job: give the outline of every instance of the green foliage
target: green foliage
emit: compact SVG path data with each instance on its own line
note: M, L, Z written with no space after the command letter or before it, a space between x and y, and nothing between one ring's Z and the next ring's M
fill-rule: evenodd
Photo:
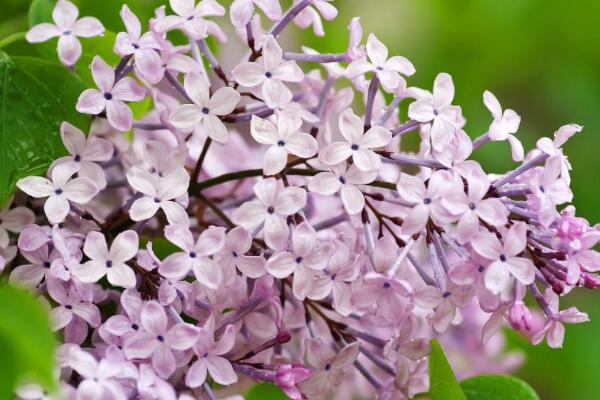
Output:
M511 376L501 375L480 375L462 381L460 384L468 400L539 400L538 396L532 388L528 384L521 380Z
M78 97L85 87L82 81L59 65L38 59L21 57L10 57L0 51L0 205L14 192L16 180L25 176L44 173L53 160L65 154L65 150L60 137L59 129L60 123L67 120L87 132L89 125L89 119L75 111L75 105Z
M245 400L287 400L288 398L276 385L269 383L260 383L252 386L245 396Z
M48 314L37 300L24 291L7 285L1 285L0 291L0 398L9 400L19 379L33 379L51 390L55 386L53 370L55 340L50 328Z
M438 341L434 339L431 343L431 353L429 357L430 388L428 396L431 400L467 400L447 360L443 350Z

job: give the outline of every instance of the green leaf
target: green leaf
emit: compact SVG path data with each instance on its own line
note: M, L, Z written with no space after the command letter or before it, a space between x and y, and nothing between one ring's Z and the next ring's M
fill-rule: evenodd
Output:
M433 400L467 400L450 366L442 348L437 340L433 339L431 343L431 353L429 357L429 364L430 384L429 397Z
M90 67L93 58L98 55L109 64L115 65L119 62L120 58L113 50L116 37L114 32L108 30L101 36L90 38L79 38L82 45L82 53L80 58L75 65L75 71L84 81L89 86L95 87L92 77ZM45 22L53 23L52 16L52 11L54 7L54 2L50 0L34 0L31 4L29 11L29 27ZM51 39L49 41L35 44L40 54L45 58L54 62L58 62L57 45L57 39Z
M540 400L535 391L525 382L515 377L504 375L480 375L462 381L460 384L468 400L503 400L507 399L514 400Z
M59 65L35 58L11 57L0 51L0 204L7 200L13 192L17 180L25 176L45 173L52 161L66 153L60 137L59 128L61 122L68 121L85 131L89 129L90 119L76 112L75 105L78 97L86 87L81 80Z
M6 285L1 285L0 290L0 367L2 377L0 381L0 398L7 399L12 397L6 393L12 393L19 379L34 380L49 389L53 389L55 385L53 366L54 358L55 338L50 329L50 323L47 313L39 302L25 291Z
M287 400L288 398L276 385L269 383L260 383L252 386L245 396L245 400Z

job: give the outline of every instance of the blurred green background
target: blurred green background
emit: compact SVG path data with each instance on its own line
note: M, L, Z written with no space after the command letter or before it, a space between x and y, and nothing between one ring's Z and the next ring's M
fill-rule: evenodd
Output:
M596 206L600 193L600 42L600 2L589 0L558 1L554 0L338 0L334 3L340 10L340 17L334 22L325 24L326 38L318 38L310 32L298 33L309 46L325 52L343 52L347 43L347 24L353 16L361 16L365 35L372 31L389 47L390 53L404 55L416 65L417 73L408 83L430 89L437 72L448 72L453 76L456 88L455 103L461 105L468 122L466 130L474 137L486 131L491 117L482 103L482 93L487 88L496 94L504 108L513 108L523 117L519 137L527 149L532 147L540 135L551 135L561 124L578 123L585 126L584 131L572 139L565 148L574 168L572 186L578 213L594 223L600 220L600 208ZM537 389L542 399L599 399L596 379L600 379L600 295L580 289L565 302L564 306L575 305L589 313L592 322L568 327L564 350L550 350L544 344L533 348L515 335L511 335L512 346L522 346L528 354L527 362L518 374ZM0 0L0 39L14 32L26 30L29 0ZM124 0L78 0L83 15L96 15L110 29L118 31L121 27L117 12ZM485 146L474 155L484 162L490 172L500 172L513 167L508 146L504 143ZM153 12L153 7L165 3L157 0L125 0L138 15L148 18ZM36 50L21 42L3 49L10 53L31 54Z

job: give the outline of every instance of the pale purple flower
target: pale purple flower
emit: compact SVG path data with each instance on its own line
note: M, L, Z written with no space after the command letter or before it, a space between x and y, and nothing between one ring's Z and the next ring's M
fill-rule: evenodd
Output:
M97 399L108 398L116 400L127 400L126 392L118 381L122 379L133 379L137 378L134 367L129 367L124 363L118 363L109 361L105 359L97 360L89 353L79 348L75 347L70 349L67 358L67 365L78 373L82 379L77 388L76 399Z
M224 269L232 271L234 274L236 268L246 276L253 279L261 278L266 272L265 265L267 260L262 256L246 255L250 250L252 246L252 238L249 232L245 229L241 227L237 227L227 232L223 249L219 255L219 263L222 263Z
M300 384L300 388L303 393L309 396L315 396L330 392L336 388L341 384L346 372L345 370L355 361L359 353L360 346L360 342L354 342L345 346L336 353L329 344L325 343L322 339L306 339L305 344L307 361L316 371L311 374L305 381Z
M212 314L206 322L200 332L199 337L194 346L194 352L198 358L191 366L186 375L185 382L188 387L192 388L196 388L202 385L205 381L208 373L216 383L223 385L229 385L235 383L238 379L229 360L222 356L231 351L235 343L235 328L232 324L227 326L219 340L215 340L215 322Z
M294 19L294 23L300 28L305 29L312 25L313 27L313 32L318 36L323 36L325 35L321 18L322 15L325 20L330 21L336 18L338 11L333 5L328 4L334 0L310 0L311 5L303 9ZM294 0L294 5L300 3L300 0Z
M285 113L280 113L277 119L277 126L268 120L253 115L251 123L251 132L252 136L257 142L270 146L265 153L263 160L263 171L265 175L274 175L280 172L285 168L289 154L302 158L309 158L315 155L318 149L318 142L308 133L298 132L302 125L302 121L298 116Z
M310 374L310 370L300 364L284 364L277 366L276 374L273 381L291 400L302 400L303 397L301 392L298 387L298 385L307 379Z
M293 273L293 292L297 299L302 300L308 295L313 286L314 275L325 268L328 260L335 248L331 243L318 243L316 232L306 221L295 228L292 234L292 243L290 251L284 251L276 253L267 261L266 268L271 275L279 279L285 278Z
M514 161L522 161L524 157L524 150L522 145L520 142L514 135L517 131L521 120L519 115L514 111L510 109L502 110L500 103L492 93L486 90L483 95L483 99L484 103L494 118L494 119L489 128L488 134L490 139L493 141L499 141L508 140L512 150L512 157Z
M142 399L172 400L176 400L177 398L174 388L169 382L161 378L156 374L151 366L144 364L139 364L139 377L137 381L137 389Z
M98 163L109 161L113 154L113 146L108 140L95 136L90 136L87 138L81 130L67 122L63 122L60 129L62 141L70 156L62 157L54 161L50 168L51 169L58 165L66 163L72 163L78 166L78 176L87 178L91 181L101 190L106 187L106 175L102 167Z
M166 176L161 177L153 174L138 167L132 167L126 174L127 180L132 187L144 196L134 201L129 212L131 219L135 221L143 221L151 218L156 214L159 209L162 209L169 223L174 224L189 225L189 220L187 214L184 208L176 199L183 195L187 192L190 177L186 170L181 168Z
M125 341L124 352L129 359L145 359L151 357L153 370L163 379L167 379L174 373L176 366L174 351L182 351L190 349L198 339L200 333L199 329L190 324L182 322L174 324L169 329L169 322L163 306L155 301L148 301L141 310L141 330L136 334L128 337Z
M386 146L390 141L392 136L390 131L380 126L374 126L364 133L363 122L350 108L340 114L339 121L339 130L345 141L334 142L321 149L319 153L319 160L325 164L331 166L339 164L347 159L351 157L357 168L364 172L381 169L381 158L372 150Z
M441 200L445 208L460 217L457 227L457 239L462 243L468 242L471 238L477 234L480 221L480 219L491 226L498 227L502 226L506 224L509 211L499 198L486 198L490 185L489 180L479 165L470 163L462 165L462 169L461 173L468 185L468 192L465 193L464 188L460 187L447 193Z
M254 192L257 198L256 200L249 201L241 205L233 214L233 221L251 231L260 227L264 232L264 238L268 246L274 249L280 249L284 247L289 235L286 218L300 211L306 204L306 191L297 187L285 187L278 181L273 178L268 178L257 182L254 186Z
M9 232L16 233L20 233L28 225L33 224L35 217L33 213L30 209L23 207L10 208L12 202L8 201L6 205L0 210L0 248L7 248L10 241Z
M486 287L493 293L500 293L508 284L512 276L525 285L531 284L534 280L535 276L535 267L530 259L518 256L525 250L527 242L527 225L520 222L515 222L511 227L503 236L502 242L493 234L486 231L482 231L472 239L471 244L476 252L487 259L492 261L485 274L484 279Z
M105 330L114 335L124 336L133 334L139 330L141 326L141 322L140 317L142 308L144 304L138 292L132 289L125 289L121 295L120 299L120 303L125 313L112 316L103 324Z
M13 284L21 285L27 288L34 288L44 279L46 275L50 273L53 262L60 259L61 255L57 250L50 251L48 245L45 245L40 248L32 252L21 251L22 256L30 263L18 266L13 270L12 270L8 280Z
M462 116L460 107L451 105L453 100L455 91L451 76L445 73L439 73L435 80L432 94L426 92L414 102L409 105L408 116L412 119L422 123L431 123L431 139L434 149L439 151L443 150L453 135L455 130L459 128L462 123Z
M207 36L210 28L210 23L203 17L212 16L223 16L226 10L218 3L214 0L202 0L195 6L195 0L170 0L169 2L172 9L176 15L163 16L155 22L154 28L157 32L162 33L174 29L181 29L194 40L198 40Z
M182 279L192 270L198 282L212 289L217 289L223 280L223 272L217 262L211 257L221 251L225 244L225 229L221 227L211 227L202 232L195 242L191 232L186 226L176 225L168 225L165 229L165 237L178 247L185 251L175 253L166 258L159 269L159 272L164 276L170 279Z
M283 61L283 50L273 36L267 36L264 40L262 50L262 57L256 62L244 62L235 67L232 72L234 79L242 85L251 88L259 88L263 99L270 108L274 108L283 106L289 103L293 97L292 93L283 82L292 82L297 83L303 80L304 74L294 61Z
M76 6L68 0L59 0L53 10L52 15L55 24L47 23L42 23L34 26L27 32L26 37L27 41L31 43L43 42L55 37L59 37L57 49L59 58L62 63L67 66L73 66L81 56L82 50L81 45L77 37L88 38L104 34L105 29L99 20L93 17L84 17L78 20L77 19L79 12Z
M537 149L552 157L555 156L560 156L562 161L561 166L561 178L568 184L570 184L570 176L569 172L572 168L567 158L563 153L562 146L573 136L583 130L583 126L575 124L562 125L557 131L554 132L554 138L553 140L548 137L540 138L536 144Z
M17 187L29 195L35 198L47 198L43 208L49 221L54 224L63 222L67 216L70 210L70 201L77 204L87 204L98 192L98 188L92 181L87 178L82 177L71 179L74 174L78 171L79 167L74 164L63 164L55 167L51 172L51 180L42 177L32 176L20 179L17 183Z
M443 225L453 218L448 212L444 206L442 200L444 196L451 188L454 177L447 171L437 171L432 174L426 186L422 180L414 176L402 172L397 184L398 193L403 200L413 205L408 212L401 227L404 234L411 235L418 233L423 229L430 218L438 225Z
M164 72L161 58L156 50L160 50L161 46L158 42L153 32L147 32L142 34L142 28L139 19L134 15L125 3L121 9L120 14L126 28L127 32L118 32L114 48L115 52L123 57L129 56L133 56L135 61L134 67L138 73L138 75L152 84L156 84L162 79Z
M470 287L466 286L460 286L451 284L443 291L436 287L431 286L427 286L415 292L415 303L419 306L426 309L433 309L434 311L431 317L431 324L434 330L439 333L444 333L457 316L458 312L457 308L465 308L471 300L471 294Z
M554 348L561 348L563 344L565 331L565 323L575 324L589 321L587 313L582 313L575 307L570 307L559 312L559 297L548 288L544 294L544 298L547 303L548 308L553 314L547 316L547 320L542 329L533 335L530 341L534 344L538 344L545 339L549 347Z
M250 22L255 11L255 6L261 9L270 20L275 21L279 20L282 16L282 9L279 0L234 0L230 7L230 16L232 24L235 26L243 27Z
M530 180L529 186L533 196L529 201L536 206L539 219L543 226L548 227L558 216L556 206L572 201L573 194L568 185L562 178L561 174L562 156L556 155L549 158L546 162L543 169Z
M77 111L81 113L97 115L105 111L108 121L113 128L122 131L126 131L131 128L133 120L133 114L131 110L125 102L136 101L142 100L145 96L145 89L140 86L133 78L125 77L115 81L115 71L97 55L93 60L91 66L93 79L99 89L86 89L79 97L76 107Z
M322 195L329 196L339 192L344 208L348 214L353 215L360 213L363 209L365 205L364 196L358 185L364 185L373 182L379 173L376 170L364 172L359 169L354 165L347 166L344 162L331 168L331 172L323 172L319 173L309 180L308 190Z
M394 94L399 86L406 87L406 83L401 75L410 76L415 73L415 69L412 63L404 57L400 56L395 56L388 59L388 49L374 34L370 34L367 40L366 50L369 61L359 59L352 62L346 69L346 77L353 79L368 72L374 72L377 77L386 91Z
M136 255L139 247L139 241L137 233L131 230L127 230L117 235L111 244L110 249L107 245L106 240L103 234L95 231L89 232L86 238L84 246L84 254L91 259L78 268L72 271L78 279L86 283L95 283L106 275L109 282L113 285L126 288L131 288L135 286L136 280L133 270L126 263Z
M86 301L73 286L67 289L62 281L50 278L46 282L48 293L51 298L58 303L58 306L50 311L50 316L53 330L56 331L64 328L73 323L75 318L79 317L92 327L95 328L99 326L101 322L100 312L97 306L89 301Z
M185 91L194 103L181 105L174 109L169 118L169 122L174 126L179 129L187 131L197 131L201 136L206 135L217 142L223 144L228 142L228 132L226 127L220 119L220 117L231 113L241 98L240 94L234 89L229 87L220 88L211 95L207 78L196 72L192 72L186 75L184 82Z

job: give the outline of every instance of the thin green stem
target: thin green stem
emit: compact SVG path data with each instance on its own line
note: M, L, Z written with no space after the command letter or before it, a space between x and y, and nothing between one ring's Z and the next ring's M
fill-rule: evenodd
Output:
M25 39L26 32L18 32L13 34L12 34L0 40L0 49L19 41Z

